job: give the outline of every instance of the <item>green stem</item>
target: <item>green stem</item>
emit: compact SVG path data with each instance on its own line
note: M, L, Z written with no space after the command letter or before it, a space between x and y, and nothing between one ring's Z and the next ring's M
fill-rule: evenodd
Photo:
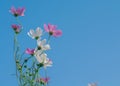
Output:
M34 56L31 56L26 59L28 61ZM25 60L22 65L22 69L25 63Z
M17 16L16 19L16 20L18 24L22 26L22 25L19 19L18 18Z
M19 59L20 59L21 62L23 55L24 57L25 52L23 52L20 57Z
M16 77L18 81L19 86L20 85L18 77L17 66L16 62L17 58L16 59L17 54L16 50L17 52L17 36L18 35L14 34L14 41L13 50L14 54L15 66L16 73Z
M47 74L47 70L44 68L45 73L45 77L48 78ZM45 85L45 86L49 86L49 82L48 81Z
M13 52L14 50L14 55L15 65L16 63L16 33L14 36L14 47L13 50L14 48ZM16 68L16 75L18 78L17 71L17 64L15 70Z
M51 35L49 35L48 38L47 42L49 45L50 41Z

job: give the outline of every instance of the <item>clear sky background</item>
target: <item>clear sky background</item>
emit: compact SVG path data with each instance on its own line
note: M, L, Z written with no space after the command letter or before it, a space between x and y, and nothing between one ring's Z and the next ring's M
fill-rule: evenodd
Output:
M35 43L32 39L28 37L26 33L32 28L36 29L39 25L42 29L44 23L49 23L58 25L58 28L63 31L62 37L56 38L51 38L51 45L52 49L48 53L54 63L52 67L48 69L48 74L51 78L50 82L50 86L87 86L88 83L93 82L98 82L98 86L120 86L120 0L1 0L0 3L0 60L0 86L17 86L17 82L15 76L11 76L11 74L15 73L15 66L13 56L13 31L11 28L11 24L16 23L14 18L9 12L10 6L20 7L24 6L26 8L25 17L19 17L24 27L24 31L20 34L19 39L21 46L23 50L29 47L34 48Z

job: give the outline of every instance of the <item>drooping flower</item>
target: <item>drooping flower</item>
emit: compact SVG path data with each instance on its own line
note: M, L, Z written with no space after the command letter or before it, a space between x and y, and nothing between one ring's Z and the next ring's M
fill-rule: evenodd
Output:
M15 32L16 34L20 33L21 29L21 26L16 24L15 24L11 25L11 26Z
M36 52L35 55L35 57L39 63L43 65L44 68L49 67L53 66L52 65L52 61L48 58L47 59L47 54L38 52Z
M60 30L55 29L57 28L56 25L48 24L49 25L44 24L44 27L45 31L49 33L49 35L53 35L54 37L58 37L62 35L62 31Z
M38 41L37 39L37 47L38 45L37 50L49 50L50 49L50 45L48 44L46 44L46 39L42 40L41 42L40 38Z
M35 49L33 49L27 48L25 52L27 54L34 55L34 53Z
M43 64L45 64L43 66L45 67L43 68L50 67L51 67L53 63L51 59L47 58L46 59Z
M39 36L42 36L42 29L39 27L38 26L35 32L32 28L28 33L28 35L32 38L37 40L41 37Z
M24 7L18 8L16 9L15 7L11 7L10 12L16 17L20 16L24 16L25 8Z
M97 83L89 83L88 86L97 86Z

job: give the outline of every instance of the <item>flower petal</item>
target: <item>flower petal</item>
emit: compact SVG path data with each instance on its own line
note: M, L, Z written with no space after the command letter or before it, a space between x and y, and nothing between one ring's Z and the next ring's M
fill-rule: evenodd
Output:
M62 31L60 30L56 30L53 34L53 36L57 37L62 35Z
M49 29L47 25L45 24L44 23L44 28L46 32L49 32Z

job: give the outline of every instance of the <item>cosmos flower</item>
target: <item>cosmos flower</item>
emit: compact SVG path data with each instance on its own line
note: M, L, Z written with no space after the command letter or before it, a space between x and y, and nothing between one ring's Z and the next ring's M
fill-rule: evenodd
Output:
M45 78L39 78L35 81L39 82L44 85L45 83L46 85L49 81L51 79L47 77Z
M27 48L25 52L27 54L34 55L34 53L35 49L33 49Z
M46 39L43 39L41 42L40 38L38 41L37 39L37 46L38 44L37 50L49 50L50 49L50 45L48 44L46 44Z
M43 63L44 68L49 67L51 67L53 63L52 60L51 60L48 58L46 58Z
M18 8L16 9L15 7L11 7L10 12L16 17L20 16L24 16L25 8L24 7Z
M49 35L53 35L54 37L58 37L62 35L62 31L60 30L55 29L58 28L54 25L50 24L46 25L45 23L44 26L45 31L49 33Z
M15 32L16 34L20 33L21 29L21 26L16 24L15 24L11 25L11 26Z
M41 54L38 52L35 53L35 58L36 58L38 62L42 64L44 68L52 66L52 62L48 57L47 59L47 54L43 53Z
M37 40L41 37L39 36L42 36L42 29L39 27L37 27L35 32L32 28L28 33L28 35L32 38Z
M47 84L50 79L51 78L45 77L47 78L40 78L40 82L44 84Z

